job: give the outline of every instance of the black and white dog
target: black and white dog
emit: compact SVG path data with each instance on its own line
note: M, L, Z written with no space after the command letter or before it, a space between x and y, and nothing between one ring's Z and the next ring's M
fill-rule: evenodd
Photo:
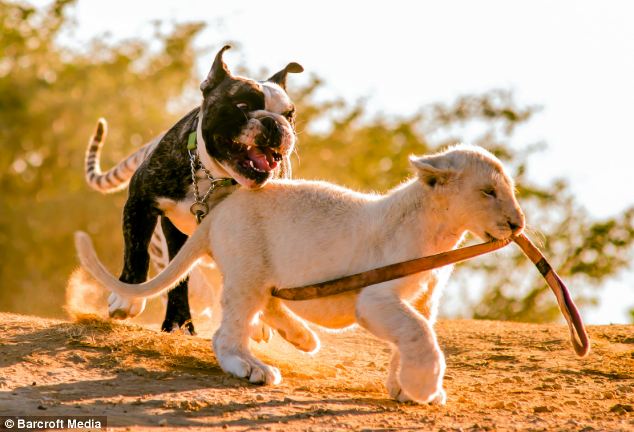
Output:
M121 189L129 179L129 194L123 212L124 264L120 280L129 283L140 283L147 279L149 260L148 247L159 218L170 259L175 255L196 227L196 219L192 213L197 210L205 213L206 203L200 202L212 186L234 183L252 189L261 188L271 178L290 175L290 155L296 145L295 109L285 90L286 74L303 72L303 67L293 62L263 82L232 75L223 59L223 53L231 47L225 45L217 54L207 78L200 85L203 96L202 104L190 112L162 136L142 148L105 173L100 173L98 157L105 138L105 122L101 119L86 155L86 177L90 186L104 192ZM170 331L182 327L190 333L194 332L188 301L188 281L184 280L168 294L167 311L161 330ZM145 300L123 298L113 293L109 299L109 315L116 318L125 318L138 315L145 308ZM196 182L191 176L195 172Z

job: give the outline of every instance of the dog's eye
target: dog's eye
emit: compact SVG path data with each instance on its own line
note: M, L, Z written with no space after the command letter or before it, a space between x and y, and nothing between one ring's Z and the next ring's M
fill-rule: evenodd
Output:
M241 110L245 111L249 110L249 104L245 102L240 102L236 104L236 107Z
M491 188L486 188L482 190L482 192L485 196L493 198L496 198L497 196L495 189Z

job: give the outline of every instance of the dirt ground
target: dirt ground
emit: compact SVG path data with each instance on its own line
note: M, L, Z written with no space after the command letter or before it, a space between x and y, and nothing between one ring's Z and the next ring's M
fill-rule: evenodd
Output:
M129 430L167 429L282 430L287 432L303 430L366 430L495 431L516 430L539 431L575 431L634 430L634 326L597 326L588 328L594 347L588 359L577 359L569 345L567 328L562 325L540 325L464 320L439 321L437 329L448 363L445 381L448 400L446 407L400 404L388 399L384 386L389 351L384 344L360 329L340 334L322 334L322 351L313 357L299 353L276 336L270 343L253 344L261 357L280 367L285 379L279 387L254 386L225 375L217 365L207 337L159 334L154 329L93 319L70 322L4 313L0 315L0 415L107 415L109 426Z

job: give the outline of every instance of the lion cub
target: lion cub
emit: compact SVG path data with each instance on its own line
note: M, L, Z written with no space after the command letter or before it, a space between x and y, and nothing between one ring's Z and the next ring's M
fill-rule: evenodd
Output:
M76 243L82 264L104 287L124 296L137 298L156 295L176 284L201 257L212 254L224 278L222 297L222 322L213 339L213 348L222 370L255 383L278 383L282 379L279 370L258 360L249 349L249 326L257 314L264 312L262 319L302 350L318 350L319 342L304 320L329 328L343 328L357 323L378 337L389 342L393 350L387 383L389 394L399 400L444 403L446 398L442 385L445 368L445 360L432 327L436 314L439 289L432 288L445 283L451 270L447 268L422 273L365 288L360 292L351 292L321 299L296 302L283 302L271 296L271 288L301 286L456 248L468 230L483 240L506 238L523 230L524 216L514 195L514 184L497 158L479 147L457 146L435 155L409 158L417 176L383 195L362 194L325 182L294 180L278 180L257 191L242 189L229 196L206 218L167 268L153 280L138 285L124 284L112 276L97 259L89 237L84 233L76 233ZM412 301L420 302L421 298L428 303L425 317L410 305Z

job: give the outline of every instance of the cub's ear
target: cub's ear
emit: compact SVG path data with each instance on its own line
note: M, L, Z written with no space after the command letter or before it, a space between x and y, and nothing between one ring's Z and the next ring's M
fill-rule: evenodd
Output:
M229 45L225 45L220 49L215 58L209 73L205 80L201 83L200 88L203 93L213 88L226 78L231 76L231 73L228 68L223 59L223 55L225 51L232 47Z
M421 181L432 188L437 186L446 184L456 176L456 171L450 168L444 167L440 164L439 158L432 156L417 157L412 155L409 158L410 163L415 169Z
M300 73L304 71L304 69L299 63L291 62L283 69L279 71L267 79L267 81L277 84L285 90L286 90L286 79L288 73Z

